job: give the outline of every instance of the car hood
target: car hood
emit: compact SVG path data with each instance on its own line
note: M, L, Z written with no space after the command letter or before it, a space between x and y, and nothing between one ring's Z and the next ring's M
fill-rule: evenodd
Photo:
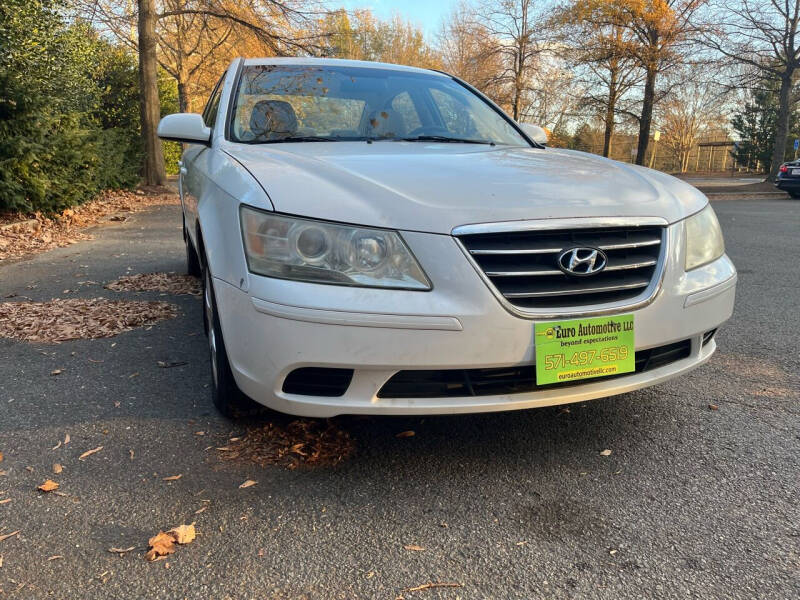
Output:
M446 234L459 225L518 220L587 217L660 217L671 223L700 210L708 200L694 187L663 173L614 161L590 154L560 149L543 149L457 144L381 141L368 144L364 142L324 142L257 145L228 144L222 149L237 160L261 183L278 212L363 225Z

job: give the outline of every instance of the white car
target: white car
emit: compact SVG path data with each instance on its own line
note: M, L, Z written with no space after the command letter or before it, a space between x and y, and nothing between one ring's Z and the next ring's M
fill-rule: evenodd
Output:
M215 403L224 414L234 414L253 401L285 413L316 417L350 414L440 414L523 409L606 397L666 381L707 361L716 349L714 331L732 315L737 274L725 251L719 224L707 199L698 190L666 174L580 152L545 147L544 130L512 121L502 110L466 83L439 71L339 59L236 59L217 84L203 113L170 115L160 121L159 136L188 144L182 157L180 183L189 273L202 274Z

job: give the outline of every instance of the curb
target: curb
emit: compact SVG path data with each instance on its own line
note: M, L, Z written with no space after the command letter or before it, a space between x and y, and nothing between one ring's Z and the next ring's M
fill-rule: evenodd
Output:
M739 200L756 200L760 199L767 200L787 200L791 199L788 193L782 192L736 192L732 193L718 192L704 192L708 199L712 201Z

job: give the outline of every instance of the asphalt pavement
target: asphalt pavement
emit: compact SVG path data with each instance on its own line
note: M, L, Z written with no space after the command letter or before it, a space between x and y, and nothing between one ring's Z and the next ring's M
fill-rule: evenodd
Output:
M209 399L209 369L198 297L108 291L101 285L129 273L180 271L184 268L179 207L168 206L133 215L124 223L94 229L95 239L0 267L0 298L13 294L39 301L59 297L164 299L179 306L179 317L106 339L44 344L0 339L0 495L0 535L21 531L0 542L0 598L128 599L262 599L741 598L793 599L800 597L800 387L798 350L800 331L800 201L720 201L716 206L740 278L735 316L718 334L719 351L709 364L680 379L642 391L567 407L470 416L413 418L340 417L335 421L356 439L357 454L336 468L291 469L220 462L213 447L242 432L244 425L217 416ZM199 537L163 561L145 562L146 539L164 529L195 520ZM64 495L42 494L35 487L49 477L57 480ZM461 585L403 591L429 582ZM100 445L103 449L81 461L77 456ZM107 549L135 547L121 557ZM55 461L65 466L60 476L51 474ZM396 438L403 430L415 430L415 437ZM188 364L159 369L158 362ZM258 485L238 488L248 478Z

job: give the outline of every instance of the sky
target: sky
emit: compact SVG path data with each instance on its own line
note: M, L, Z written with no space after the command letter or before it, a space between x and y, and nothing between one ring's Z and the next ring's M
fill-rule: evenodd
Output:
M349 10L368 8L379 18L386 19L397 13L421 28L430 42L435 41L431 38L438 32L442 19L447 15L458 2L458 0L330 0L331 7L341 6Z

